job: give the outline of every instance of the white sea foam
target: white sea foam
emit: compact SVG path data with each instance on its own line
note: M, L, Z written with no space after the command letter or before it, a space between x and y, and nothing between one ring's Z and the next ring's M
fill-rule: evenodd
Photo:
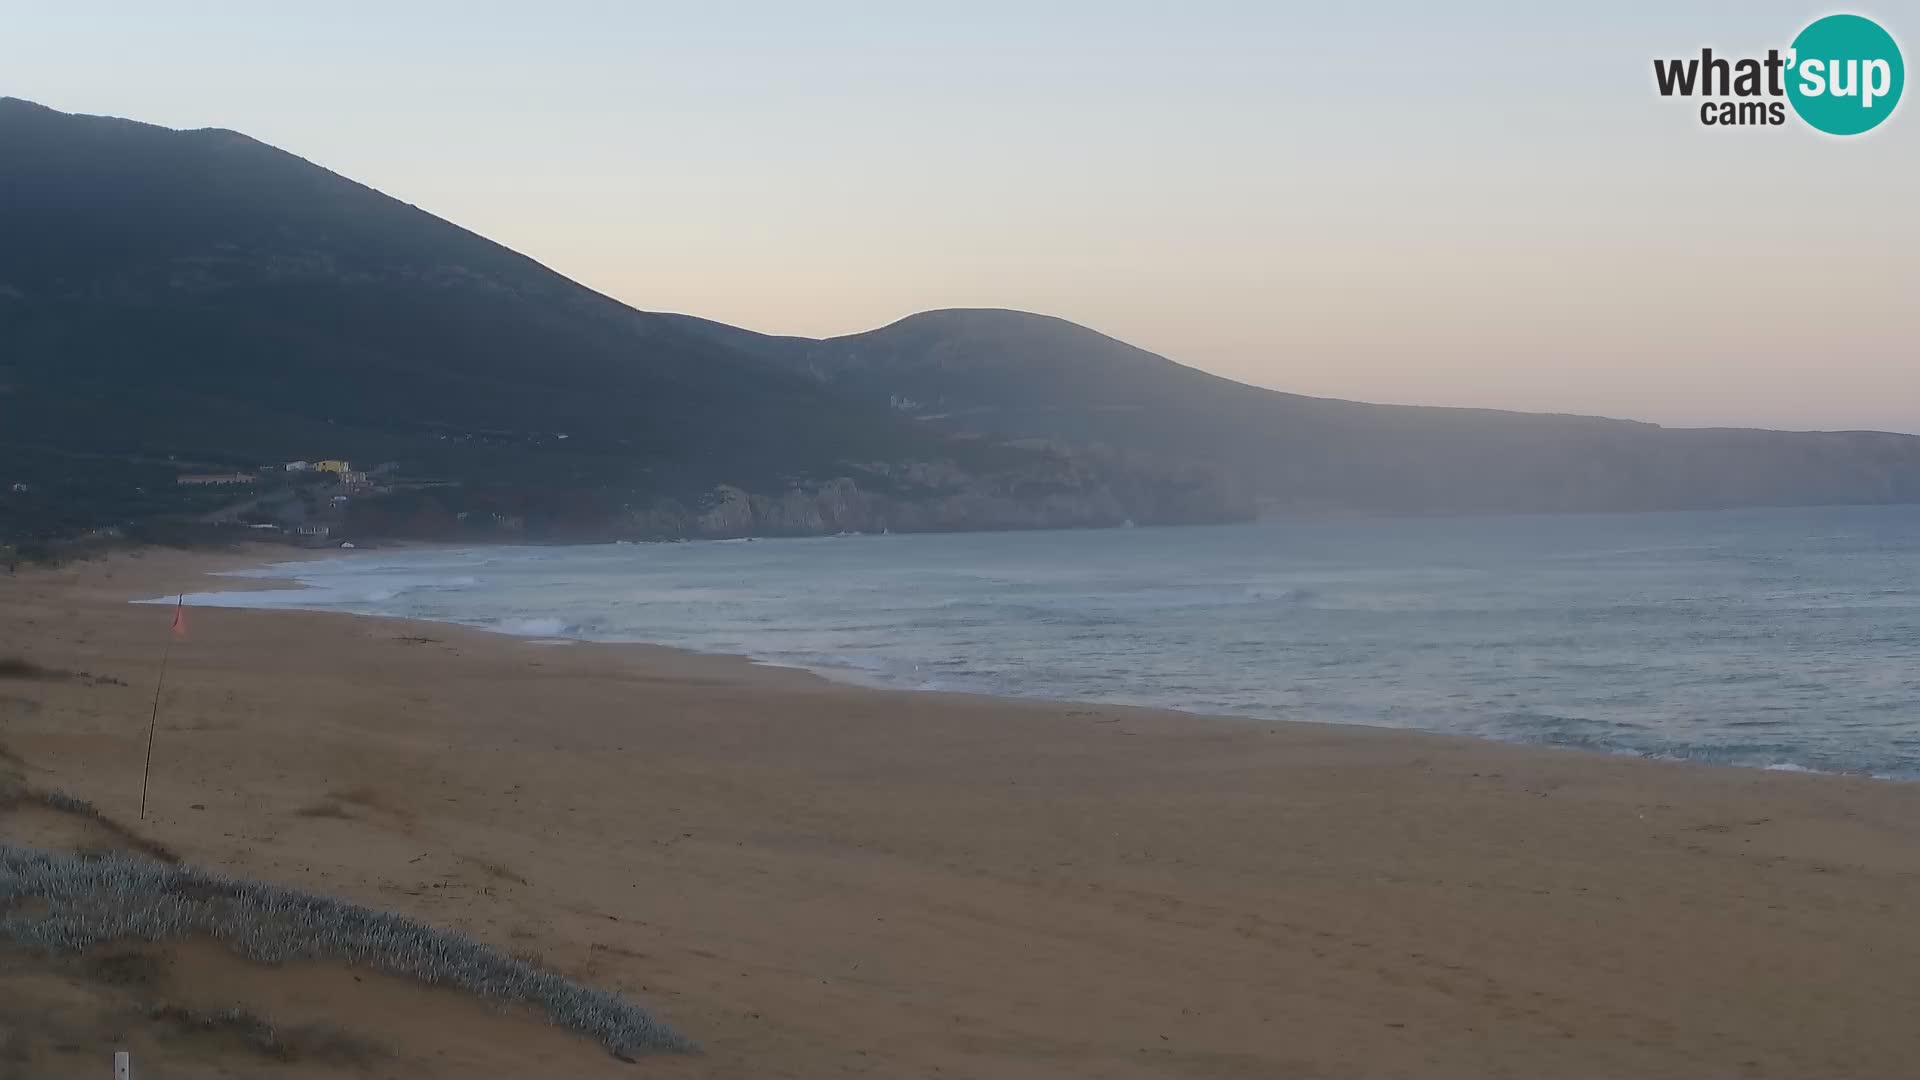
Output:
M501 633L517 636L551 639L576 632L576 627L562 619L537 617L533 618L507 619L492 624L489 628Z
M131 601L136 604L172 606L177 602L190 607L265 608L293 608L311 605L315 594L307 590L252 590L225 592L195 592L168 595Z

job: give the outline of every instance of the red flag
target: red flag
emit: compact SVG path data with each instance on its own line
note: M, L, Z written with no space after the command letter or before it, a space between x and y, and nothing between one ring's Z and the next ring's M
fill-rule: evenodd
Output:
M171 626L171 631L175 636L184 637L187 630L183 604L184 598L182 593L177 600L176 607Z

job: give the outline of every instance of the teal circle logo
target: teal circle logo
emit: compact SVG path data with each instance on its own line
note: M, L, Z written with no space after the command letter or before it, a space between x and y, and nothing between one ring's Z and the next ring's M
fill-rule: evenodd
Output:
M1897 107L1904 85L1904 65L1898 45L1887 31L1870 19L1848 13L1824 17L1807 26L1794 40L1787 95L1796 113L1808 124L1825 133L1844 136L1864 133L1882 123Z

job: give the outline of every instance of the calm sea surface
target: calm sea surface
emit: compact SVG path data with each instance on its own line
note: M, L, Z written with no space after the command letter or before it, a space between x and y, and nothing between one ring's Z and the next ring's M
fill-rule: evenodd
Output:
M441 620L544 639L644 641L746 655L870 684L1140 704L1249 717L1378 725L1734 764L1920 777L1920 507L1658 514L1284 521L1225 527L358 553L253 574L297 577L309 590L189 594L189 604L320 609Z

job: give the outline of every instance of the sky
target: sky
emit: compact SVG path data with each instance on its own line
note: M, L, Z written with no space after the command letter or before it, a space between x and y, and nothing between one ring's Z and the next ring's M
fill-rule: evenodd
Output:
M1704 128L1695 103L1657 96L1651 61L1694 54L1762 55L1832 8L1790 3L1356 4L1066 2L526 2L76 3L0 0L0 91L67 111L242 131L465 226L637 307L697 314L767 332L826 336L868 329L928 307L993 306L1056 314L1206 370L1281 390L1375 401L1608 414L1672 424L1920 430L1920 102L1908 101L1874 133L1841 140L1802 127ZM1844 8L1877 19L1917 58L1920 1Z

